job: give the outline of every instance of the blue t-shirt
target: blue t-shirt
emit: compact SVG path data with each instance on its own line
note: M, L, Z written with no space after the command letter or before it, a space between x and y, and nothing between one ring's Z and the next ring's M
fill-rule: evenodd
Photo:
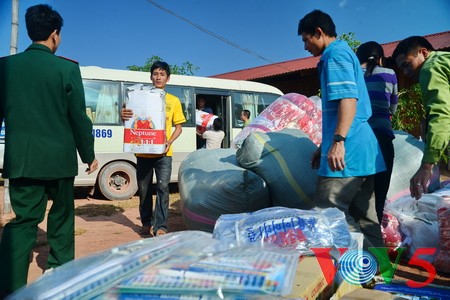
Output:
M320 176L331 177L348 177L365 176L377 173L385 170L385 164L376 138L370 126L367 121L372 113L371 106L361 67L357 58L346 42L340 40L336 40L327 46L320 60L318 67L320 74L322 105L322 146L320 167L318 171ZM357 100L355 117L348 132L345 144L345 162L346 166L344 170L332 172L328 166L327 157L328 151L332 144L337 122L338 108L339 100L345 98L356 98Z

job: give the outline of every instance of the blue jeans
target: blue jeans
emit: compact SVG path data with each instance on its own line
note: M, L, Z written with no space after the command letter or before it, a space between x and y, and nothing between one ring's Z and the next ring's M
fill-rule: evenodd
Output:
M155 232L159 229L167 230L167 223L169 208L169 186L172 168L172 156L161 156L163 157L149 158L137 157L137 168L138 191L140 203L139 209L141 220L143 226L153 226L153 231ZM156 177L156 198L155 209L153 212L153 171L155 171Z

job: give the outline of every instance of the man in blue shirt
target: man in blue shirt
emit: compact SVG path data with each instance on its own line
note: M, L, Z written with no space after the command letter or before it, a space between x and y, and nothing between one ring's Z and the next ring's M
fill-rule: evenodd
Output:
M336 39L336 34L334 22L329 15L319 10L314 10L299 21L298 33L305 44L305 49L315 56L322 56L318 65L321 85L322 109L322 144L313 155L311 162L313 168L318 169L319 178L317 184L315 199L315 205L320 208L336 207L344 212L351 231L361 232L365 235L364 248L371 246L380 247L384 246L379 223L375 209L373 174L385 170L384 162L375 136L367 120L372 114L370 101L359 61L354 53L346 42Z

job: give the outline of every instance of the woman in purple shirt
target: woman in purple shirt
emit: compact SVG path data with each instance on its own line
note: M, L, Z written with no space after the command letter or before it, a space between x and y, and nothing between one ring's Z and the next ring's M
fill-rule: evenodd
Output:
M392 69L382 67L384 58L384 52L382 46L376 42L370 41L359 46L356 53L364 72L364 77L371 102L372 114L368 121L375 134L381 149L386 166L386 171L375 174L374 179L374 189L376 200L376 209L378 218L380 223L383 215L384 206L390 183L393 166L394 156L394 149L392 140L395 138L392 127L391 118L396 110L398 102L398 94L397 77L395 73Z

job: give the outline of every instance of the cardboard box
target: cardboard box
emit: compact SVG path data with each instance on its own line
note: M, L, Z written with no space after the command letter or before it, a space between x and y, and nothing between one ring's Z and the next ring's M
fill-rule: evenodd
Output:
M375 290L360 288L356 290L347 294L340 298L342 300L371 300L375 299L380 300L390 300L399 299L394 296L386 292L379 291Z
M334 294L330 299L331 300L338 300L342 299L343 296L348 294L358 289L362 289L362 287L363 286L359 285L352 284L344 280L341 280L341 283L336 283L337 288Z
M125 122L124 137L124 152L162 154L165 150L166 135L165 128L166 115L165 112L165 91L138 84L127 88L127 100L126 107L132 109L133 113L133 117Z
M311 257L301 257L299 262L294 280L291 294L286 297L289 298L299 298L307 300L318 299L328 299L334 292L334 285L332 284L329 286L318 262L315 256Z

